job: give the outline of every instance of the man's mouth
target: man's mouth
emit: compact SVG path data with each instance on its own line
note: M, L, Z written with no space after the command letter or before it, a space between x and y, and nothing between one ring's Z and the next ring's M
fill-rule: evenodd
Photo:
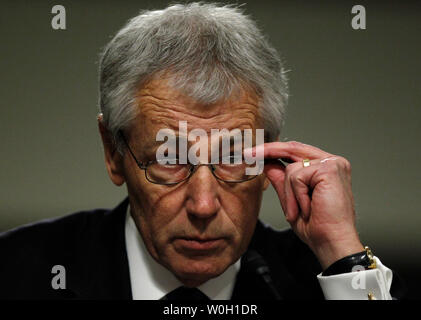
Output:
M174 241L175 247L184 251L192 251L201 252L214 250L221 246L224 239L222 238L210 238L190 237L185 237L181 238L176 238Z

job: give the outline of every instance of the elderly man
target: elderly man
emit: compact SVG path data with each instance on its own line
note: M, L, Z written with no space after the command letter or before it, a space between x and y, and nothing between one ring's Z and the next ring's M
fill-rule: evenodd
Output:
M0 295L7 298L146 299L190 300L229 299L390 299L401 295L400 283L389 269L361 243L355 225L350 163L344 158L299 142L279 142L287 98L287 83L281 61L252 20L235 7L198 3L175 5L159 11L145 11L128 22L104 49L100 65L100 113L98 123L104 147L106 168L113 183L118 186L126 184L129 197L114 209L87 211L13 230L1 235L0 248L5 258L0 267ZM252 132L253 149L241 150L240 161L209 161L201 150L199 163L182 162L182 143L191 148L194 142L185 134L197 129L210 135L213 130ZM276 231L258 221L263 191L271 184L275 188L291 230ZM158 137L160 130L173 130L177 150L165 150L174 157L166 162L156 158L162 142ZM259 174L247 174L246 155L252 156L260 153L265 159L264 171ZM258 129L264 129L264 144L258 144ZM186 124L187 133L180 133L180 123ZM210 138L204 150L216 142Z

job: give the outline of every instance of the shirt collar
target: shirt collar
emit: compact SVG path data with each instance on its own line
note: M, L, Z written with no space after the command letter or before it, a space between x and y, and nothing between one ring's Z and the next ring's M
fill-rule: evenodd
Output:
M183 284L167 269L154 260L147 250L140 234L130 213L130 206L128 206L126 217L125 230L125 236L129 267L132 294L133 300L156 300L160 299L170 292ZM234 287L237 274L240 268L240 259L230 266L219 276L211 279L197 287L212 300L227 300L231 298Z

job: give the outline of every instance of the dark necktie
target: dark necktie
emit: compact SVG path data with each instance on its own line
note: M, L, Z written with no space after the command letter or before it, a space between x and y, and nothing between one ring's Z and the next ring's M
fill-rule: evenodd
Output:
M162 300L179 301L192 301L201 302L208 301L210 300L208 296L207 296L198 289L196 288L190 288L182 286L170 292L162 298Z

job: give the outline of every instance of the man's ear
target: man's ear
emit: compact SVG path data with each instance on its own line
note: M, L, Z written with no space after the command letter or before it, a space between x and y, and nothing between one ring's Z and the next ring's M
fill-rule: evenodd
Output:
M115 185L120 186L125 182L123 167L123 158L119 152L116 149L109 132L102 122L103 118L101 113L98 116L98 125L104 149L105 160L106 168L110 178Z

